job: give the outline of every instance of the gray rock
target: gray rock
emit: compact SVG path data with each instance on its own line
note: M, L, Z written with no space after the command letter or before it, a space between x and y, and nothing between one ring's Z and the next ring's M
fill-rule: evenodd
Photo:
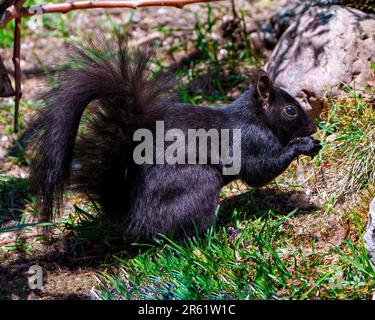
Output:
M343 0L288 0L271 16L270 20L264 23L261 27L264 43L267 47L271 49L275 47L278 41L287 28L294 22L298 19L313 6L327 6L337 4L343 4Z
M284 1L278 10L272 15L270 19L261 25L261 35L265 46L270 49L274 48L284 31L294 22L298 19L313 6L320 6L343 5L347 6L371 13L375 13L375 9L374 0L284 0Z
M365 247L370 257L372 263L375 265L375 197L370 204L370 209L368 217L368 222L366 231L363 238L365 243Z
M276 84L285 89L298 99L306 111L313 117L318 117L322 109L324 95L330 96L342 93L338 86L343 83L359 88L367 85L372 81L374 75L370 65L370 61L375 61L375 15L365 13L355 9L335 5L328 7L313 7L289 27L283 35L270 57L265 67Z

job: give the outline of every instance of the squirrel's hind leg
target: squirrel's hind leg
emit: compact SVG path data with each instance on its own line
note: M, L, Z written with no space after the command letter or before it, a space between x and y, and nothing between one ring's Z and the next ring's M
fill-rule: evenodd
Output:
M128 217L126 231L132 238L150 240L159 234L163 234L172 237L192 236L204 232L213 223L218 202L219 191L222 186L221 174L215 169L206 165L156 165L144 167L135 184L130 198L132 199Z

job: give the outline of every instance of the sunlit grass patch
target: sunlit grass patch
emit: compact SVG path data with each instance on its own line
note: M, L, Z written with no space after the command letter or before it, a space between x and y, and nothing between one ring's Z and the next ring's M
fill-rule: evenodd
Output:
M225 228L217 232L209 230L204 237L191 239L180 243L167 239L159 240L159 244L151 247L148 251L132 259L118 260L122 267L118 273L102 273L100 277L101 284L98 288L97 294L104 299L241 299L270 298L275 295L279 284L286 282L290 275L275 248L275 244L280 241L278 237L278 229L282 220L271 220L263 221L259 219L242 225L239 233L229 235Z
M319 157L316 161L320 163L321 173L324 177L324 185L320 186L328 193L335 194L338 198L344 196L346 202L362 190L368 189L368 186L373 186L375 182L375 114L374 105L367 101L361 98L361 92L348 88L349 93L333 101L326 115L326 119L319 123L321 130L320 135L324 143L324 148ZM371 94L375 94L373 89Z
M194 238L183 243L178 243L168 239L161 240L158 245L133 258L119 259L117 268L111 268L98 276L98 285L92 296L101 299L282 299L369 298L375 288L374 278L375 272L370 263L362 243L356 244L348 240L338 248L333 247L328 253L305 253L303 247L290 247L288 233L281 227L290 217L276 218L271 214L265 219L254 219L241 224L241 230L234 235L228 235L228 229L224 228L216 232L210 231L201 239Z

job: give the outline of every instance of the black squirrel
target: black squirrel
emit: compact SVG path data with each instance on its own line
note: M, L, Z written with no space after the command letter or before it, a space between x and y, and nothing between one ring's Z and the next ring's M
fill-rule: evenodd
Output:
M34 147L30 177L32 188L37 196L43 220L50 220L62 205L63 191L68 187L83 193L98 203L105 214L123 217L123 232L131 238L149 240L159 233L174 236L189 235L206 230L214 220L221 187L235 179L241 179L251 186L263 186L282 173L298 155L315 156L321 148L320 142L311 136L316 132L316 127L296 100L283 90L273 85L266 72L261 70L251 77L249 88L235 101L225 106L215 107L196 106L177 102L171 91L175 86L173 74L163 73L154 75L149 65L155 54L148 48L129 48L125 36L118 35L116 40L109 41L98 38L90 42L88 46L72 47L69 65L59 73L54 86L43 95L44 106L37 113L33 123L34 131L33 137ZM136 164L132 154L137 144L133 138L135 131L143 127L155 133L155 121L163 121L166 129L176 128L185 133L190 129L241 129L241 167L237 174L223 175L223 162L202 164ZM81 122L85 123L82 129Z

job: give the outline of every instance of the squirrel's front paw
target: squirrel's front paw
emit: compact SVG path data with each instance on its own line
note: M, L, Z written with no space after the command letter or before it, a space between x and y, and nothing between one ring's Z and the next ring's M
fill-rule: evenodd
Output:
M318 154L319 151L321 150L322 146L320 143L320 141L310 136L306 137L298 138L296 142L294 144L298 154L302 154L307 155L313 157Z

